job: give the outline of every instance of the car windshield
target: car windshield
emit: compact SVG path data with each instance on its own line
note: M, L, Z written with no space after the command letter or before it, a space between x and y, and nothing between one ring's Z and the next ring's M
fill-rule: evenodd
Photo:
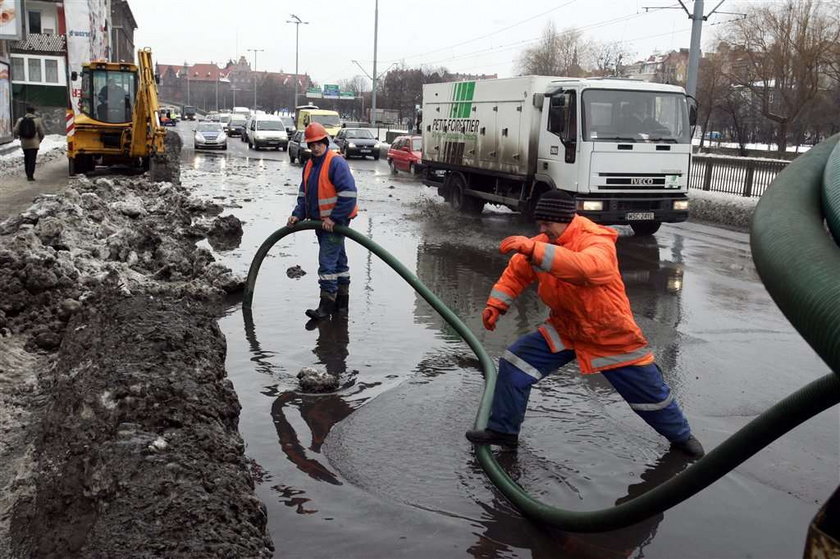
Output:
M198 124L196 130L199 132L218 132L222 131L222 127L220 124L212 122L203 122Z
M336 115L320 115L314 114L310 116L311 122L316 122L329 127L336 127L340 126L340 118Z
M263 121L256 121L256 129L260 130L275 131L280 131L285 130L285 126L281 121L277 120L267 120Z
M356 129L352 130L346 130L345 137L349 139L373 139L373 135L370 130L362 129Z
M415 151L422 151L422 139L420 138L416 138L412 140L412 150Z
M646 91L608 90L588 89L583 92L583 140L594 141L660 141L678 143L688 143L690 134L685 96L679 93Z

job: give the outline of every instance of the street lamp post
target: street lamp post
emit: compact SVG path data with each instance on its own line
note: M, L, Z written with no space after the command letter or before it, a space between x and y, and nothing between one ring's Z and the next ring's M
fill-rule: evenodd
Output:
M295 73L294 96L294 100L292 110L295 111L298 103L298 84L299 80L298 75L299 67L298 69L299 55L299 24L307 24L310 22L303 21L297 16L295 14L291 14L291 20L287 20L287 23L292 23L296 25L296 39L295 62Z
M263 49L246 49L249 51L254 53L254 66L253 70L254 76L254 112L257 108L257 76L256 72L257 68L257 53L265 51Z

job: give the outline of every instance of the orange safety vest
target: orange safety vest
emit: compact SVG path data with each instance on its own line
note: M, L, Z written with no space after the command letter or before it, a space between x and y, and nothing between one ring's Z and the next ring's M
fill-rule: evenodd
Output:
M320 172L318 179L318 205L321 218L330 216L337 203L338 197L344 195L340 192L337 192L329 177L329 169L331 161L336 155L335 152L328 150L325 155L325 159L321 165ZM313 165L311 157L307 162L304 171L304 197L308 186L308 180ZM352 218L356 216L358 212L357 204L354 203L353 209L347 218ZM356 193L352 193L354 198Z
M532 238L536 241L534 251L530 259L518 253L511 258L506 269L492 290L487 304L503 312L507 310L515 298L534 281L538 281L538 295L551 310L549 318L539 329L553 353L568 349L574 350L581 370L585 374L630 365L650 364L655 360L645 337L635 322L619 271L615 245L617 234L614 230L596 224L587 218L576 215L564 233L553 244L544 233Z

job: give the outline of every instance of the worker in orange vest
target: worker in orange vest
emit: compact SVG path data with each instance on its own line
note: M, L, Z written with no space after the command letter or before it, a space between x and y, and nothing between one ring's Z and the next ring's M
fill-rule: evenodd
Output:
M346 161L335 153L329 150L329 136L321 123L311 123L305 129L304 138L312 154L304 168L296 206L286 224L291 226L303 219L322 220L322 229L316 231L319 247L319 269L320 300L317 308L307 310L306 315L315 320L321 320L335 313L346 316L349 308L349 296L350 274L344 243L344 236L333 232L335 225L348 226L351 219L357 215L357 191L354 179Z
M486 429L469 431L465 435L473 443L515 447L532 385L576 358L583 374L602 373L642 419L671 442L671 447L697 459L704 454L703 445L692 435L689 425L656 363L647 341L634 319L619 271L615 245L617 233L575 213L575 200L562 191L549 191L542 196L535 207L535 216L541 234L535 237L511 236L500 243L501 253L515 252L502 275L492 290L482 315L484 327L493 331L498 319L530 284L536 281L539 297L550 309L549 318L538 330L522 337L507 349L501 357L490 417Z

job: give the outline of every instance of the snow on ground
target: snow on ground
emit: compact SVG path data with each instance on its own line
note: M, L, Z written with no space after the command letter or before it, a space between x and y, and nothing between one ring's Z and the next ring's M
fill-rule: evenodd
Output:
M779 150L777 144L755 143L747 143L744 147L748 150L775 152ZM730 142L721 142L714 140L704 140L704 147L710 147L736 149L740 147L738 143ZM786 151L790 153L802 153L809 150L812 146L808 145L801 145L797 146L787 146ZM696 146L700 146L700 138L694 138L691 143Z
M13 142L3 145L3 150L8 151L0 156L0 176L17 172L23 173L23 153L20 148L20 140L14 140ZM46 136L40 146L36 166L45 162L53 160L59 157L63 157L66 152L66 146L67 142L65 135L52 134Z
M690 204L690 218L694 220L710 222L748 231L754 210L760 198L749 198L726 193L706 191L697 189L690 189L688 193Z

